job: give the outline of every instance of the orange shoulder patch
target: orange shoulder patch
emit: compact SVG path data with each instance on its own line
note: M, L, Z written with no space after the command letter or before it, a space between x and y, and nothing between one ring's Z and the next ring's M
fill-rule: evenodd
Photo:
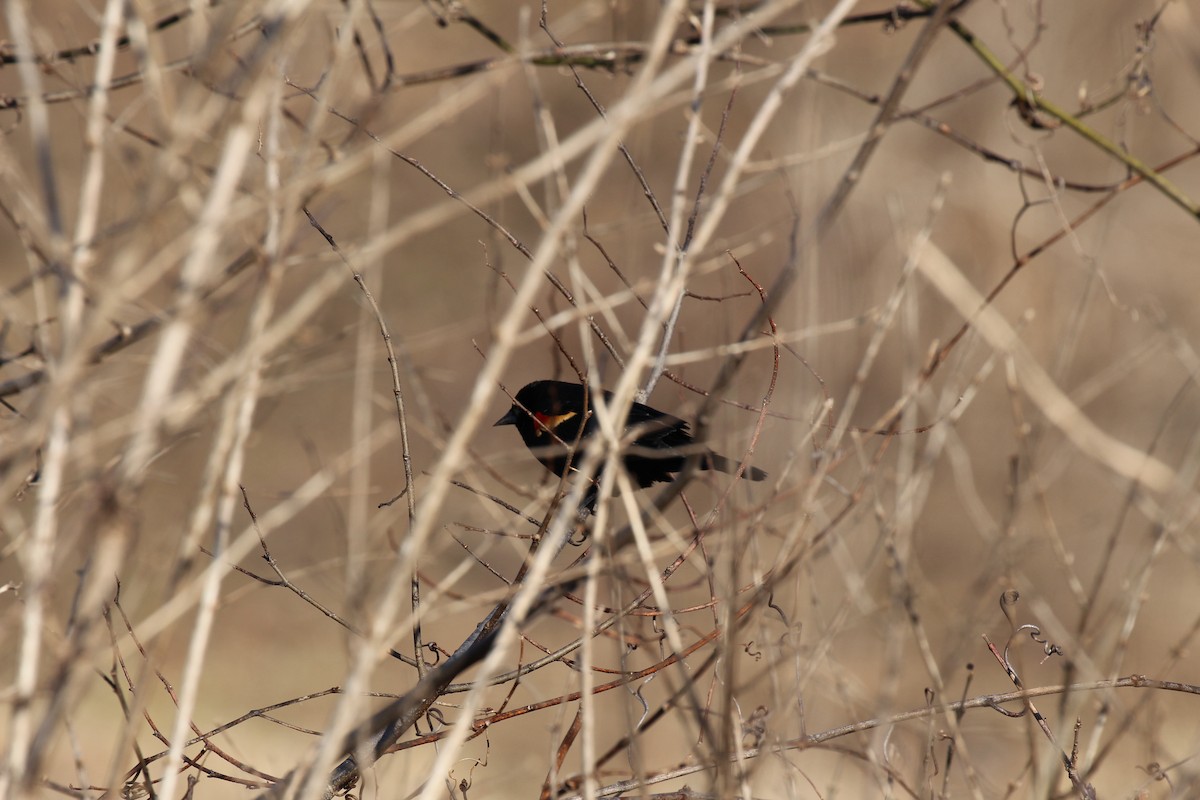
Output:
M576 416L576 412L570 412L560 415L549 415L536 412L533 415L534 419L540 424L536 432L536 436L541 436L544 430L553 432L556 428L564 422Z

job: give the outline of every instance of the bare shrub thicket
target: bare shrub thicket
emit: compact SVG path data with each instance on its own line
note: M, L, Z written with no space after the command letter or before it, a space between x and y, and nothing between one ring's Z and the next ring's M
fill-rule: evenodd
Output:
M6 0L0 32L0 642L0 793L5 797L745 797L1197 797L1198 471L1199 464L1200 12L1187 0L587 1L531 3L353 0ZM508 428L491 428L525 382L553 376L614 391L571 481L548 475ZM763 483L687 468L676 483L634 491L620 464L622 408L637 399L686 418L711 447L770 473ZM596 512L578 511L590 476L600 476Z

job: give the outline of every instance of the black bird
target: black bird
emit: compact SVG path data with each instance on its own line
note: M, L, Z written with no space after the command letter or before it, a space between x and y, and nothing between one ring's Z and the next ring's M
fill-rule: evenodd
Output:
M517 392L514 406L493 425L515 425L525 444L540 462L552 473L561 476L568 467L577 468L576 447L582 451L587 439L599 430L599 422L594 413L588 388L584 385L552 380L539 380L528 384ZM737 462L697 444L688 428L688 422L646 405L634 401L626 421L625 431L636 436L622 458L624 466L639 487L646 488L657 482L670 482L681 469L688 455L700 451L699 468L733 474L739 466ZM768 476L763 470L748 465L741 477L760 482ZM605 403L612 402L612 393L604 391Z

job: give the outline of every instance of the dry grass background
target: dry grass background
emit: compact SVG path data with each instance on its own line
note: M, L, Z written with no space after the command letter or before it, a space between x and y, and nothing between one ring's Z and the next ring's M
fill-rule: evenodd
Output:
M852 21L893 7L879 2L574 2L533 4L289 0L224 3L5 2L0 124L0 395L2 783L4 796L183 796L246 796L291 773L281 793L319 795L345 733L418 679L388 648L413 656L411 576L419 575L421 636L448 656L508 591L543 517L548 539L571 534L572 513L511 430L487 427L528 379L586 373L627 400L654 375L665 319L686 287L651 403L689 418L704 411L712 443L771 472L761 485L700 476L648 522L640 545L622 534L635 506L648 511L659 491L618 494L528 589L557 585L582 554L588 577L542 603L497 652L500 672L574 641L582 649L476 697L448 693L402 742L476 718L582 692L546 709L494 722L468 741L425 742L382 757L353 790L364 797L513 796L1029 797L1187 797L1196 796L1198 576L1198 321L1200 16L1188 2L972 0L920 45L930 15L913 2L914 19ZM1023 634L1012 639L1011 659L1051 732L983 706L958 713L941 704L1015 690L980 635L1002 647L1027 623L1062 650L1049 658ZM860 175L846 175L903 63L920 56ZM682 551L690 554L663 589L601 636L579 636L639 592ZM361 632L349 633L294 592L226 567L270 577L241 490L279 567L295 587ZM381 320L395 349L415 491L381 509L405 487L402 440ZM719 378L768 289L773 305L732 381ZM980 51L988 50L1026 91L1065 110L1023 112ZM589 690L700 642L681 662L593 696ZM203 742L187 741L250 712L333 687L345 690L245 720ZM850 12L830 39L799 26ZM778 84L796 64L810 69L772 106ZM1113 686L1132 673L1181 685ZM959 275L991 302L953 293ZM968 317L974 324L930 366Z

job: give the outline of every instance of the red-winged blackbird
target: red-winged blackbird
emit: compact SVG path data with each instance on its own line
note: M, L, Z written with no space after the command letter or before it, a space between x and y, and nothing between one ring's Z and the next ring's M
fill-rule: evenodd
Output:
M598 430L599 423L593 411L587 387L577 384L551 380L540 380L528 384L517 392L514 405L494 426L515 425L525 444L544 466L553 473L561 476L569 465L578 466L575 448L578 442L581 452L586 440ZM738 463L696 444L686 421L635 401L626 420L625 431L636 436L622 457L624 467L640 487L648 487L657 482L670 482L682 468L687 456L700 450L700 469L735 473ZM748 465L741 476L755 482L767 478L766 472ZM606 391L604 395L606 402L611 402L612 394Z

